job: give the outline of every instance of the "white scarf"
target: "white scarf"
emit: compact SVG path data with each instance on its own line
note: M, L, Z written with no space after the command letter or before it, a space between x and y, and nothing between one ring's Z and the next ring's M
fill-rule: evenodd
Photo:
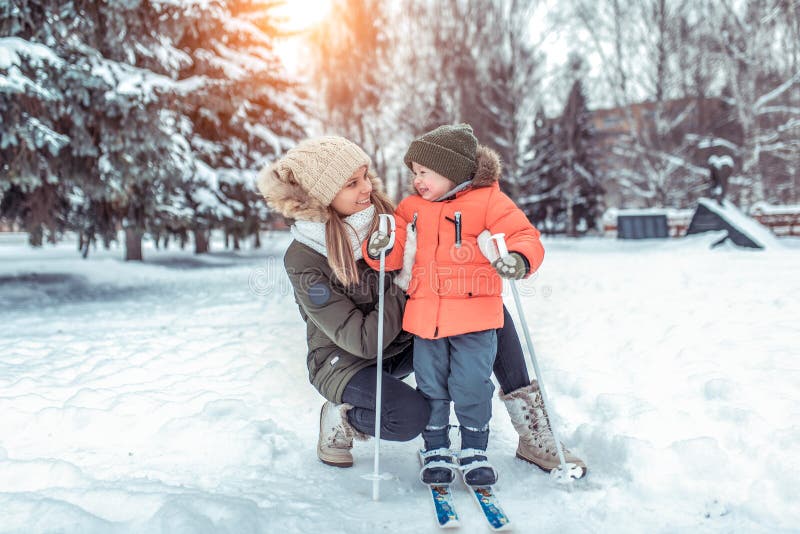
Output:
M375 211L374 204L369 207L343 219L356 261L363 257L361 245L363 241L367 239L367 234L374 217ZM298 241L327 257L327 249L325 237L325 223L297 220L290 228L292 236ZM351 229L355 229L355 235Z

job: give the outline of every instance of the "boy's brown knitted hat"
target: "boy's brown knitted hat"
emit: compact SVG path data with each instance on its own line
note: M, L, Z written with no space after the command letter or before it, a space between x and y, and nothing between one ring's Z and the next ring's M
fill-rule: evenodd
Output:
M464 183L472 179L477 167L476 156L477 140L473 133L471 126L467 124L457 124L455 125L443 125L423 135L411 143L404 157L404 163L412 170L412 162L416 162L451 180L457 185Z

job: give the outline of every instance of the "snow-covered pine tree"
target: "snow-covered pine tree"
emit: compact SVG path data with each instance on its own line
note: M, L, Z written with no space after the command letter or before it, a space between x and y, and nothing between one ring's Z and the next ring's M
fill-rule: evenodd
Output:
M62 202L69 202L69 226L80 233L85 254L98 231L108 240L120 224L126 229L126 259L141 259L141 238L156 205L154 192L180 177L192 160L176 129L176 115L167 106L173 81L166 76L166 66L175 61L174 50L164 46L158 28L164 20L160 3L139 1L104 3L75 0L52 0L40 2L17 0L1 14L16 47L25 47L26 53L16 55L7 73L25 90L4 106L4 130L12 132L3 145L10 153L8 175L18 186L33 193L55 187Z
M565 108L555 133L558 141L558 166L562 182L561 194L562 208L566 214L566 231L568 235L575 236L596 228L601 212L601 205L603 190L597 168L598 155L594 143L594 133L581 81L576 79L569 94Z
M682 39L681 32L695 22L688 16L689 4L673 3L665 0L619 1L604 3L576 0L568 9L581 27L581 33L591 35L591 62L602 61L599 77L592 80L593 100L601 108L613 106L607 113L612 137L603 156L611 195L618 195L630 204L651 206L682 205L690 194L690 183L705 180L706 168L693 162L694 146L684 137L696 115L696 101L692 98L685 98L694 85L709 78L709 72L697 70L696 57L690 65L685 59L692 56L689 47L689 39ZM686 72L697 73L697 79L687 80ZM691 30L692 39L698 36ZM624 125L624 132L617 126Z
M258 226L253 217L265 214L252 183L254 170L302 135L302 106L294 96L297 88L286 76L271 48L272 30L268 14L273 2L173 2L169 0L135 0L109 3L69 0L38 2L18 0L0 7L0 23L7 37L0 40L0 101L2 105L2 213L24 223L34 241L41 242L42 228L49 225L51 234L66 227L78 231L84 256L98 235L107 243L121 224L126 229L126 259L141 259L141 238L147 230L157 237L176 234L185 242L186 228L198 221L206 231L220 219L239 226L237 232L253 233ZM186 34L208 39L196 46L179 42ZM223 189L234 192L230 204L243 207L236 212L227 204ZM230 186L221 187L220 175Z
M258 232L263 214L262 201L255 188L255 171L305 136L308 104L300 85L289 76L274 50L274 42L280 35L273 12L276 2L264 0L217 0L186 4L176 22L171 37L187 59L176 72L181 84L192 88L175 102L175 108L187 121L189 143L197 164L191 176L182 183L182 198L174 200L192 211L190 230L195 234L195 252L208 251L208 230L218 223L233 240L236 249L241 238L254 234L258 245Z
M29 243L39 247L43 242L46 230L49 234L49 240L54 241L67 224L68 214L66 198L69 192L69 184L60 182L71 139L61 121L65 113L63 87L59 82L73 69L53 47L66 28L60 21L60 11L49 12L37 3L20 0L0 4L0 109L0 217L19 223L29 234Z
M154 0L100 4L89 18L105 31L97 49L101 56L91 58L94 73L103 79L112 89L104 94L104 109L94 126L99 136L98 170L101 181L107 184L113 197L119 204L122 225L126 236L126 260L142 260L141 243L151 221L159 216L163 206L168 205L166 194L181 184L191 174L195 160L185 137L187 132L179 114L173 108L174 99L184 90L171 77L173 69L187 60L165 37L165 32L178 12L172 3Z
M528 152L523 155L519 181L520 195L517 199L517 204L540 231L546 235L565 231L560 195L563 185L558 175L559 169L558 148L555 136L555 121L546 119L544 109L540 106L534 119L534 133L530 140ZM557 219L561 215L561 220Z

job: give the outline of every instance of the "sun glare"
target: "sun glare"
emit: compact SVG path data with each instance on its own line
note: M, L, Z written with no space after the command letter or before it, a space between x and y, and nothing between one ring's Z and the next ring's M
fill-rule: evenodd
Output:
M330 15L331 9L331 0L286 0L286 2L275 9L275 14L285 18L285 23L281 26L288 31L304 32L312 29Z

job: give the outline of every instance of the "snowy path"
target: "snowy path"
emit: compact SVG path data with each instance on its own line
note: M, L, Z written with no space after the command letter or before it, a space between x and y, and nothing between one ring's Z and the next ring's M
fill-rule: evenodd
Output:
M371 484L358 476L372 470L372 442L356 444L354 469L338 470L320 464L314 456L320 398L306 380L305 331L280 268L285 236L268 242L264 252L194 258L190 253L146 251L148 264L134 265L118 261L120 251L101 252L82 262L69 244L32 252L11 237L0 238L0 499L0 533L90 533L435 532L413 452L420 442L382 444L383 469L397 478L382 484L382 502L371 502ZM626 243L611 241L549 241L546 262L537 280L525 283L523 297L541 364L566 442L590 464L589 478L567 487L553 485L545 474L513 458L516 437L501 402L496 402L489 451L501 474L498 493L520 532L796 532L800 516L793 502L800 478L800 325L800 248L759 252L728 249L707 251L708 236L689 241ZM464 491L455 496L468 532L481 531L477 510Z

